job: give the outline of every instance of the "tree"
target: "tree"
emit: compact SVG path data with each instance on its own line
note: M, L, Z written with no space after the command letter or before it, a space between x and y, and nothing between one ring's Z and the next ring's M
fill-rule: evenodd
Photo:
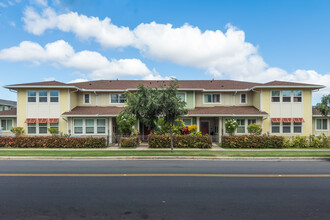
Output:
M176 80L172 80L169 87L160 91L160 99L159 99L161 107L161 112L162 116L164 119L164 123L168 125L169 126L171 143L171 150L173 153L173 127L176 120L177 119L181 117L188 112L187 111L186 107L185 109L186 103L182 100L176 95L178 86Z
M133 126L135 125L137 121L135 116L131 114L126 112L127 111L123 111L116 117L116 121L118 125L120 133L123 135L128 135L132 134L133 130Z
M10 130L13 134L14 133L15 136L20 136L24 134L24 128L22 127L14 127Z
M185 108L186 103L176 96L178 87L176 80L172 80L167 88L151 88L140 85L135 93L126 93L127 101L127 106L125 107L125 111L133 115L140 121L147 126L150 130L154 130L157 126L157 122L159 118L163 118L165 125L169 126L169 130L171 141L171 151L173 151L173 127L176 120L188 112Z
M316 105L316 109L320 111L323 116L327 116L330 111L330 94L322 96L321 103L319 103Z

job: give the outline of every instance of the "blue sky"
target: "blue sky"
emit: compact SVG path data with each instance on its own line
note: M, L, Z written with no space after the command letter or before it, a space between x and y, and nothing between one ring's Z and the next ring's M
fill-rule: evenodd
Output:
M315 100L330 91L330 52L329 33L330 1L305 1L301 0L279 1L185 1L117 0L113 1L53 0L0 0L0 31L1 35L0 52L1 85L49 80L54 79L65 82L84 80L111 79L161 79L173 76L179 79L231 79L262 82L274 80L295 81L327 85L326 89L315 94ZM15 100L17 95L1 87L0 98Z

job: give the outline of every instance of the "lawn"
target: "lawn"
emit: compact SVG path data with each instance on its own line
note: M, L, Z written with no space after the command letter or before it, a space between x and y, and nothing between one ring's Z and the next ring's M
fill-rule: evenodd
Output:
M119 156L193 156L216 157L330 157L330 151L206 151L190 151L176 150L172 153L169 151L155 151L157 150L140 151L136 150L132 151L125 150L125 151L116 150L118 151L103 150L93 151L81 151L77 150L73 151L51 151L29 150L22 150L18 151L8 150L0 150L0 156L29 156L62 157L86 157Z

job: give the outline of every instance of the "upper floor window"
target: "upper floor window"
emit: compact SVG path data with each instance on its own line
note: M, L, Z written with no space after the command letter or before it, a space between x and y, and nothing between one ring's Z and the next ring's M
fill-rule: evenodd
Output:
M283 97L282 101L285 102L291 102L291 90L283 90L282 93Z
M177 93L176 96L180 99L182 100L180 101L185 101L185 93Z
M271 91L271 101L274 102L280 102L280 91L278 90L274 90L276 91Z
M316 130L328 130L328 119L316 119Z
M51 90L50 93L50 102L58 102L59 100L59 91L57 90Z
M48 92L46 91L39 91L39 102L47 102L47 100Z
M90 104L90 94L84 94L84 104Z
M124 94L111 94L111 103L124 103L128 100L126 99Z
M244 92L244 94L241 94L240 97L240 103L242 104L246 104L247 102L247 96Z
M294 90L293 93L293 101L296 102L302 102L302 91L300 90Z
M34 90L29 90L27 91L28 97L28 102L36 102L36 100L37 92Z
M220 94L204 94L204 103L220 103Z

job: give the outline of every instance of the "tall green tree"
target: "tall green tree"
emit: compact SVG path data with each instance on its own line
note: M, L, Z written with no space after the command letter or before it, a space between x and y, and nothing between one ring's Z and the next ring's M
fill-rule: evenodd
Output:
M154 130L156 128L158 119L162 117L164 119L164 123L169 126L170 135L171 141L171 151L173 151L173 127L176 120L188 112L185 108L186 103L177 96L177 92L178 86L176 80L172 80L167 88L153 88L145 87L142 85L139 86L137 91L133 93L127 93L127 105L124 110L129 113L134 115L138 120L147 126L150 130Z
M320 111L323 116L327 116L330 111L330 94L322 96L321 103L319 103L316 105L316 109Z

